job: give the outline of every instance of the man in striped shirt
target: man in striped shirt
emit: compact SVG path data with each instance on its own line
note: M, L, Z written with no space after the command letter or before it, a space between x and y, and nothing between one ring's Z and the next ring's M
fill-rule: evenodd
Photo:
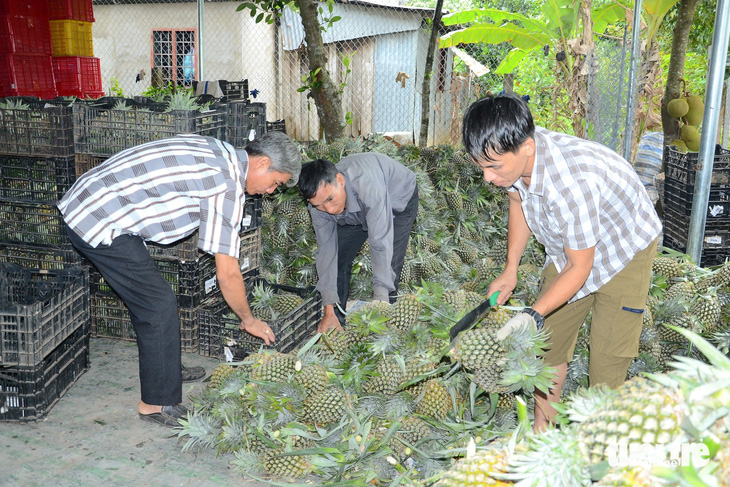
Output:
M550 333L550 344L544 356L546 364L558 368L558 376L549 394L536 394L535 429L540 432L556 417L552 403L558 402L569 362L572 358L578 332L588 313L592 310L589 377L590 385L603 383L614 389L623 383L632 358L637 356L642 320L661 223L643 185L628 162L602 145L535 126L527 103L515 95L487 96L474 103L463 117L463 145L483 172L486 181L509 190L508 246L505 270L489 284L488 294L500 291L498 303L505 304L517 284L517 268L531 233L546 249L546 262L541 277L539 295L534 304L511 319L496 335L501 340L520 326L545 327Z
M295 143L281 132L272 132L253 141L243 150L236 150L230 145L214 138L195 135L181 135L144 144L122 151L80 177L58 204L74 246L94 264L107 282L128 307L137 338L139 353L141 397L138 407L140 418L168 426L176 426L187 411L182 405L182 375L180 333L176 296L146 250L145 241L172 244L198 231L198 248L215 256L217 280L224 298L241 320L240 328L270 344L276 339L268 324L253 317L246 296L246 290L238 262L245 194L272 193L280 184L295 185L301 169L301 158Z

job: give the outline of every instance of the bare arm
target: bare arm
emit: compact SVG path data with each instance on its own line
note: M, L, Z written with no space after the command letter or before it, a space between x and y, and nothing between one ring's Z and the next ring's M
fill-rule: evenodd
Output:
M595 250L595 246L586 249L578 250L564 248L567 259L567 263L564 269L560 272L540 298L534 304L532 308L539 313L545 316L565 303L577 293L580 288L584 285L590 273L593 266Z
M241 320L240 329L244 330L252 335L263 339L268 346L275 341L275 336L268 324L255 318L252 313L247 299L245 286L242 275L239 268L238 260L231 256L219 253L215 255L217 280L224 298L230 307Z

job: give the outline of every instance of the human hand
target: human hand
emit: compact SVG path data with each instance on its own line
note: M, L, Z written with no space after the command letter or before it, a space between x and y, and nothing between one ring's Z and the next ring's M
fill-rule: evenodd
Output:
M261 320L254 318L247 322L242 321L238 329L245 331L254 336L263 339L266 345L268 346L275 342L275 335L273 331L267 323Z
M515 330L527 326L531 327L533 330L537 330L537 323L534 317L526 312L520 312L509 320L508 322L497 331L495 336L498 341L502 341Z
M335 314L330 314L332 315L325 314L318 327L318 333L324 333L332 329L337 329L340 331L344 331L341 325L339 320Z
M497 299L497 305L504 305L509 300L512 295L512 292L515 288L517 284L517 279L516 274L504 271L489 284L486 295L491 296L494 292L499 292L499 295Z

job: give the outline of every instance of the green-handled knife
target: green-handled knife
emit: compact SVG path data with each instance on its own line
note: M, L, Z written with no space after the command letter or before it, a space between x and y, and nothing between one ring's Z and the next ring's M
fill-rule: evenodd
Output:
M460 333L470 328L484 317L489 310L497 304L497 299L499 295L499 291L496 291L488 297L488 299L483 302L460 319L450 330L450 339L452 344L459 334Z

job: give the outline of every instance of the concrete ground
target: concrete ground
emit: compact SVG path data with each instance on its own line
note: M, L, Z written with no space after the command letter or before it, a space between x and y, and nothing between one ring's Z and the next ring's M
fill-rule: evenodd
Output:
M141 421L137 416L136 406L139 400L139 388L136 343L98 338L92 338L90 344L90 368L48 413L45 419L37 423L0 422L0 486L24 487L103 486L211 486L234 485L249 487L267 485L244 477L229 465L232 455L223 455L217 459L214 452L196 453L181 451L184 442L178 439L176 430ZM209 375L219 361L194 354L183 353L183 364L204 366ZM185 403L191 393L203 387L204 382L183 385Z

